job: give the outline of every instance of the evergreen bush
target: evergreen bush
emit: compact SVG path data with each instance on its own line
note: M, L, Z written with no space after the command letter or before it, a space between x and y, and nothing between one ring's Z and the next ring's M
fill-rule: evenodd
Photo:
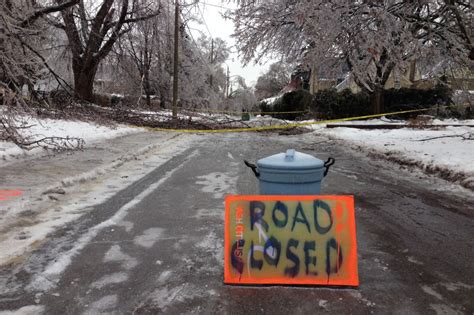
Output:
M293 120L303 116L305 111L309 109L312 99L312 95L308 91L304 90L298 90L291 92L285 93L282 98L281 98L274 103L273 110L275 112L285 112L282 114L275 114L271 116L282 119ZM296 111L302 113L287 113L290 112L294 112Z
M451 104L452 91L444 85L437 85L435 88L426 90L406 88L385 90L384 95L384 112L393 112L434 107L434 111L431 114L442 116L457 117L461 117L462 113L456 109L445 109L436 111L436 105L442 106ZM372 109L370 96L363 92L354 94L349 90L344 90L338 93L335 89L331 89L317 92L313 97L310 108L315 118L326 119L332 119L363 116L372 114ZM420 114L420 112L400 114L400 118L408 118L416 116Z

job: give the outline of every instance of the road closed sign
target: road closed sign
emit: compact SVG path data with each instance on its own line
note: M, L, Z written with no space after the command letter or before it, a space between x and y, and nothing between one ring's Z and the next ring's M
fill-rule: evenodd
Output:
M225 232L224 267L224 282L230 284L271 284L359 286L354 208L353 196L261 196L227 196L226 201Z

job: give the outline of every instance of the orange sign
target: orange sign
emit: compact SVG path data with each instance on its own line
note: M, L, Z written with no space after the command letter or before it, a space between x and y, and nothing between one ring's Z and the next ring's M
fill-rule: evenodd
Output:
M224 282L230 284L286 284L359 286L356 238L353 196L314 196L227 196L226 201L224 266Z

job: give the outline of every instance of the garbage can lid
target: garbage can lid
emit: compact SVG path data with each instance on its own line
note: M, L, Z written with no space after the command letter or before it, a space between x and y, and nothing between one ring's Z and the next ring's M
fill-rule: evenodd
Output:
M324 167L324 163L323 161L308 154L298 152L293 149L288 149L285 153L281 153L277 154L258 160L257 164L259 168L281 169L286 170L298 170L319 169Z

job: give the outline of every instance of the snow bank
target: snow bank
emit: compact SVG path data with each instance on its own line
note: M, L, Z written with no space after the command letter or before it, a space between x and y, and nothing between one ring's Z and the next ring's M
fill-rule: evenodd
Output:
M48 119L44 119L26 118L26 126L32 126L25 129L20 129L20 133L26 137L31 137L31 140L37 140L46 137L60 137L81 138L85 141L86 145L106 139L112 138L132 133L144 131L139 128L133 128L122 125L115 128L102 126L95 124L86 122ZM21 157L32 155L40 155L46 153L46 149L36 148L28 151L22 149L10 142L0 141L0 165L6 161Z
M470 127L460 126L458 127L447 127L437 130L413 129L406 128L391 130L364 130L344 127L331 129L319 130L319 134L325 134L334 139L341 139L349 142L356 146L368 151L377 158L383 158L406 165L417 166L429 173L435 173L446 179L460 182L464 187L474 189L474 164L472 160L474 153L474 140L465 140L460 136L474 133L474 128ZM438 138L433 140L421 141L429 138Z
M338 125L409 125L409 121L403 120L393 119L383 116L384 117L373 119L361 120L345 121L337 122ZM449 119L434 119L426 123L432 125L474 125L474 119L467 120Z

